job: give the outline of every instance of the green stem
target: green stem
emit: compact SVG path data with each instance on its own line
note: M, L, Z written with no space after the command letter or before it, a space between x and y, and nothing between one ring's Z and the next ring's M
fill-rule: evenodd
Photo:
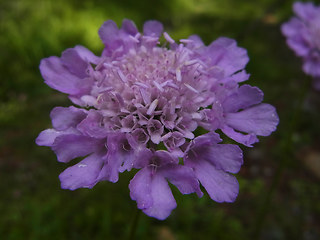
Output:
M137 210L135 214L135 216L132 223L130 230L130 232L128 240L134 240L136 231L137 229L138 222L141 214L139 213L141 212L140 209L137 208Z

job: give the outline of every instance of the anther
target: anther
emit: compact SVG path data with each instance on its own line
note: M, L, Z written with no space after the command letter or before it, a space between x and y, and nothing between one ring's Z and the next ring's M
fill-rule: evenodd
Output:
M139 40L131 35L129 35L129 38L135 42L135 43L139 43Z
M175 41L171 38L167 32L164 32L163 35L166 40L171 44L175 43Z
M163 87L158 83L159 82L153 81L153 83L157 89L161 92L165 91L164 90Z
M200 62L196 59L188 61L187 61L183 64L186 66L190 66L198 63Z
M118 70L117 73L121 81L123 81L125 84L127 82L127 78L126 77L122 72L121 70Z
M180 42L183 43L193 43L194 41L190 39L180 39Z
M181 71L178 67L178 69L176 69L176 78L178 82L181 82L182 78L181 75Z
M158 104L158 99L155 99L150 105L147 111L148 116L149 115L153 115L152 114L156 108Z
M190 90L196 93L198 93L200 92L188 84L186 83L183 84Z

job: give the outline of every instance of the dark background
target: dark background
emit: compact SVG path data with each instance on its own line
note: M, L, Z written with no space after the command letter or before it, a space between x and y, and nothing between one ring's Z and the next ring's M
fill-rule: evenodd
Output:
M160 1L145 0L141 1L31 0L0 1L0 239L127 239L136 211L136 204L129 196L128 183L135 172L121 174L118 183L101 182L91 190L83 189L72 191L60 189L59 175L68 165L57 162L54 153L48 148L37 146L34 142L39 132L51 126L49 114L53 106L70 106L66 95L51 89L44 83L38 68L41 59L54 55L59 56L63 50L78 44L83 45L99 55L103 47L97 32L104 20L111 19L120 24L123 18L133 19L140 31L145 20L154 19L162 21L166 31L175 39L186 38L192 34L199 34L207 45L221 35L236 39L239 45L247 49L251 59L246 69L252 74L248 83L261 88L265 94L265 102L276 106L280 119L278 130L270 136L264 138L251 149L241 146L245 153L245 163L237 177L240 183L240 194L234 204L217 204L206 195L199 199L194 195L183 195L173 188L178 206L167 220L159 221L142 214L137 226L136 239L283 239L320 239L320 146L320 93L311 88L311 79L301 71L301 62L287 46L280 30L280 25L292 16L292 1L270 0L182 0Z

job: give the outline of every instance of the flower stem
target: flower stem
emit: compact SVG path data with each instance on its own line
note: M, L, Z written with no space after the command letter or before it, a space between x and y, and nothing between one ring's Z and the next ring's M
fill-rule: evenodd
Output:
M128 240L134 240L136 231L137 229L138 222L140 218L141 213L140 209L137 208L137 210L134 217L133 221L131 225L130 232Z

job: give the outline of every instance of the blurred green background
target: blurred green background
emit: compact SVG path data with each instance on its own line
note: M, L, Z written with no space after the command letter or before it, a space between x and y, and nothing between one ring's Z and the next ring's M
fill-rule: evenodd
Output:
M252 148L241 147L245 152L245 163L237 176L240 183L240 194L234 204L216 204L206 195L200 199L193 195L183 196L173 188L178 206L167 220L159 221L142 214L137 226L136 239L271 239L320 239L320 125L320 93L311 88L311 80L301 72L301 62L287 46L280 30L281 23L288 20L292 14L291 6L294 1L274 0L174 0L168 1L90 0L0 0L0 213L0 239L127 239L136 211L136 203L129 197L128 182L133 176L133 172L121 174L119 182L115 184L104 182L98 184L92 190L84 189L73 191L61 190L58 176L68 165L57 162L54 153L48 148L35 146L34 140L41 130L51 127L49 114L53 106L70 106L67 96L49 88L43 81L38 68L40 59L54 55L59 56L63 50L78 44L83 45L99 55L103 47L97 32L104 20L111 19L120 24L123 18L132 19L141 31L144 20L155 19L162 21L167 32L175 39L184 38L192 34L199 34L207 45L220 35L235 38L239 45L247 49L250 57L247 69L251 76L249 84L258 86L265 92L265 101L276 106L280 117L280 124L277 131L270 136L264 138Z

